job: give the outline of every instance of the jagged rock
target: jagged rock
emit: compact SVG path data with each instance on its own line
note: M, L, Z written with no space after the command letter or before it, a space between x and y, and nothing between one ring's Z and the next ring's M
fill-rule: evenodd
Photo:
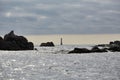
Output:
M73 48L75 49L69 52L70 53L90 53L90 50L89 50L85 48Z
M25 37L21 36L18 36L14 34L14 31L11 31L11 32L5 35L3 40L1 37L0 40L0 50L33 50L34 48L34 46L32 42L28 42L28 41Z
M114 42L110 42L109 45L115 44L114 43Z
M109 44L109 49L107 49L113 52L119 52L120 50L120 41L116 40L117 41L111 42Z
M43 47L41 46L46 47L54 47L55 46L53 42L49 42L45 43L40 43L42 44L39 46Z
M115 44L114 44L110 45L110 46L108 50L113 51L111 52L116 52L120 51L120 46Z
M120 46L120 41L116 40L118 41L114 41L113 43Z
M72 53L96 53L100 52L98 53L102 52L106 52L110 51L115 52L120 52L120 41L116 40L116 41L111 42L108 44L100 44L93 46L94 47L90 50L89 50L85 48L73 48L75 49L71 51L67 54Z
M107 48L103 48L103 49L98 48L98 46L94 46L91 50L91 52L107 52Z
M95 46L90 50L89 50L85 48L73 48L75 49L69 52L70 53L88 53L101 52L107 52L107 48L100 49L96 46Z
M5 41L12 41L14 37L15 39L16 35L14 33L14 31L11 31L11 32L5 35L4 38Z

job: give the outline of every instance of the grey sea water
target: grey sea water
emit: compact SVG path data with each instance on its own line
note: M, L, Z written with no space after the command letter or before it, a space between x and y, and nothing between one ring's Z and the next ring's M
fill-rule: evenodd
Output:
M39 50L37 51L0 51L0 80L120 80L120 53L115 52L101 53L82 54L65 54L70 50L71 50L75 47L84 47L82 46L72 46L68 45L70 46L65 46L47 47L35 47ZM90 48L90 46L85 46L88 48Z

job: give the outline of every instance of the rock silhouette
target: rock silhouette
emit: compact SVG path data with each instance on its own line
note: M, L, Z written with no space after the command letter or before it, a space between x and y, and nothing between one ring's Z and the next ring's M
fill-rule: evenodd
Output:
M109 49L107 49L113 52L119 52L120 50L120 41L113 41L115 42L110 42L109 45Z
M107 49L105 48L100 49L98 46L94 46L91 50L91 52L107 52Z
M85 48L73 48L75 49L69 52L70 53L90 53L90 50L89 50Z
M34 46L32 42L28 42L28 41L25 37L16 35L15 36L14 31L11 31L11 32L5 35L3 40L2 36L1 38L0 36L0 50L33 50L34 48Z
M55 46L53 42L49 42L45 43L41 43L40 47L54 47Z
M98 53L111 51L112 52L120 52L120 41L113 41L115 42L111 42L108 44L100 44L93 46L91 50L89 50L86 48L74 48L74 50L68 52L68 54L71 53ZM99 48L100 47L102 48Z
M95 46L96 47L94 47L90 50L89 50L86 48L74 48L74 50L68 52L68 54L73 53L94 53L103 52L107 52L107 49L106 48L100 49L99 48Z
M120 52L120 41L116 40L117 41L112 41L108 43L110 44L105 44L105 46L100 46L103 47L105 49L106 49L112 52Z

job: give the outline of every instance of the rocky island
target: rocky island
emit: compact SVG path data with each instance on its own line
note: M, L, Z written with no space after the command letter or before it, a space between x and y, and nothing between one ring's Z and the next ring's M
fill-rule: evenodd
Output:
M23 36L19 36L14 34L14 31L11 31L11 32L5 35L4 38L0 37L0 50L33 50L34 48L34 46L32 42L28 42L28 40Z

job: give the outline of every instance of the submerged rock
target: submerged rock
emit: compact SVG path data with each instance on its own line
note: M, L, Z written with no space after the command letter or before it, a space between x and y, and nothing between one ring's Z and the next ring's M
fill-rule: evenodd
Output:
M16 35L15 36L14 31L11 31L11 32L5 35L3 40L1 37L0 40L0 50L33 50L34 48L34 46L32 42L28 42L28 41L25 37Z

